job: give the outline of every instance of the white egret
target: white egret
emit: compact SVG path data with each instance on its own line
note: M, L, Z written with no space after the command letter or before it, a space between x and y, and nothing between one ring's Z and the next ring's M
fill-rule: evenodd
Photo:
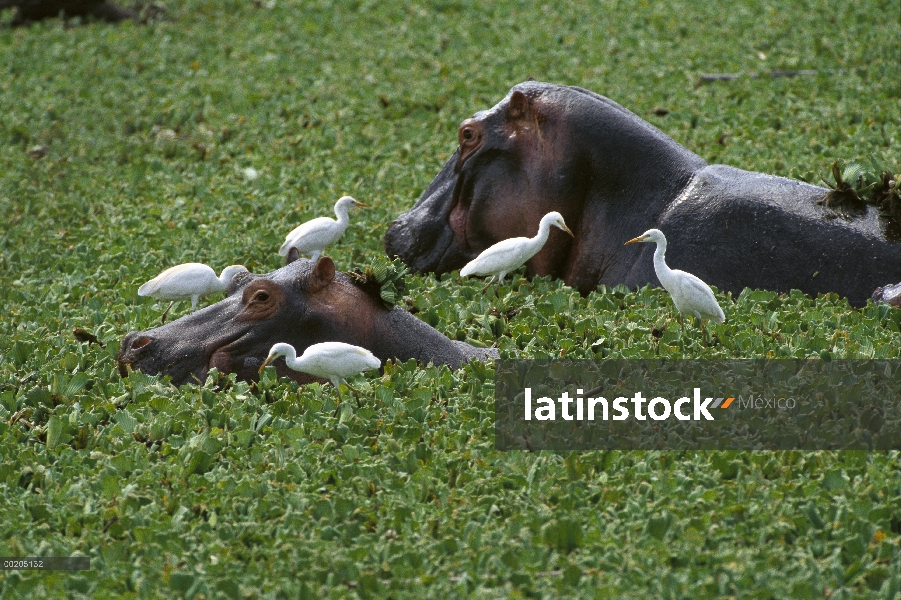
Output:
M692 274L679 270L670 269L665 262L665 253L667 246L666 236L659 229L650 229L641 235L626 242L625 245L640 242L655 242L657 246L653 257L655 272L663 287L671 296L676 309L680 312L680 321L684 314L696 317L701 321L702 330L706 320L711 320L717 323L722 323L726 320L723 311L716 300L710 287L699 278ZM684 329L684 320L681 325Z
M304 254L312 251L311 259L315 262L326 247L340 238L344 233L349 223L348 210L354 206L363 207L369 206L349 196L343 196L336 203L334 207L337 220L326 217L319 217L306 222L292 230L287 236L278 253L282 256L287 256L292 247L297 248L298 252Z
M548 213L541 219L537 235L531 238L519 237L506 239L493 245L485 250L462 268L460 272L461 276L478 275L492 275L482 292L496 279L498 288L505 275L523 265L540 251L548 239L551 225L555 226L572 236L573 234L566 225L562 216L556 210Z
M330 380L338 393L339 401L341 401L340 386L342 382L356 394L355 390L347 383L346 379L367 370L380 368L382 362L365 348L340 342L325 342L310 345L298 359L294 346L286 343L278 343L273 345L259 372L280 356L285 357L286 365L292 369Z
M166 315L176 301L192 300L192 310L196 309L197 303L200 297L218 292L225 291L232 278L238 273L247 272L246 267L239 265L233 265L226 267L218 278L212 268L202 263L185 263L167 269L153 279L143 284L138 291L139 296L171 301L170 305L163 314L161 320L165 322Z

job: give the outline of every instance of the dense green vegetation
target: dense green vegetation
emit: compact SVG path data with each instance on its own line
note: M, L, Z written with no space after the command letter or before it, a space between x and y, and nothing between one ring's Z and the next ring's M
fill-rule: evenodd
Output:
M122 334L155 326L163 306L136 296L137 287L169 265L192 260L220 267L237 262L263 273L281 264L275 252L289 227L329 211L339 195L349 193L375 207L355 214L346 236L328 252L345 271L382 253L380 238L391 219L411 205L453 150L459 121L501 100L511 85L528 78L578 85L614 98L711 162L819 181L836 158L900 167L898 2L610 2L536 6L526 3L169 1L165 19L147 26L90 24L67 27L56 20L21 29L0 28L0 299L0 556L88 554L93 570L75 573L1 572L0 595L7 597L141 597L254 598L388 596L735 598L897 598L901 591L901 467L898 453L818 452L667 452L503 453L493 450L493 365L472 364L456 372L411 364L389 366L381 378L358 379L364 408L347 403L334 419L334 389L265 379L255 389L226 378L180 389L140 373L121 380L113 361ZM526 281L519 275L495 298L478 294L481 281L410 276L406 292L422 318L450 336L529 357L899 357L901 310L873 305L854 311L840 298L748 291L733 299L719 295L728 318L706 348L694 327L680 333L670 301L660 289L602 290L583 298L556 280ZM812 69L842 72L790 79L750 78L746 74L772 69ZM698 85L701 73L744 74L734 81ZM94 332L105 347L75 341L74 326Z

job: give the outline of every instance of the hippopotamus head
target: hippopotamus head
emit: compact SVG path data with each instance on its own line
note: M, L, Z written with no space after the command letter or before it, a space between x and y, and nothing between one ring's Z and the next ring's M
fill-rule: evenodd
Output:
M597 229L599 222L581 223L585 203L604 202L611 206L634 201L636 192L652 179L656 194L663 188L683 186L696 166L705 162L647 123L610 100L584 89L527 81L514 87L500 103L460 123L457 149L412 209L395 220L384 237L388 256L398 256L415 271L442 273L460 268L486 248L505 238L535 235L542 216L551 211L561 212L576 240L555 230L543 249L527 265L530 274L565 276L567 259L591 227ZM615 225L623 230L617 241L619 245L647 223L633 224L618 221ZM663 161L672 168L663 182L653 173L654 161ZM656 149L651 156L636 154L649 146Z
M410 358L456 367L470 359L497 356L496 351L480 349L448 338L400 308L386 309L381 302L342 273L336 272L332 259L324 257L315 262L300 258L267 275L239 274L232 281L222 301L155 329L127 334L122 341L118 357L120 372L124 376L128 365L145 373L169 375L175 384L204 381L209 370L214 367L220 372L235 373L241 380L254 381L272 345L283 341L293 345L299 354L311 344L327 341L338 341L366 347L381 360ZM291 370L280 360L275 363L279 375L290 377L302 383L313 381L313 377Z

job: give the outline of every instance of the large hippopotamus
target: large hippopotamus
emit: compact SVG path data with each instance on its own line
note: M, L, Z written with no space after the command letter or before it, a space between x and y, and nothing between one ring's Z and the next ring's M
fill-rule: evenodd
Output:
M445 364L455 368L474 358L483 359L498 356L496 349L483 349L450 339L401 308L388 309L369 291L363 289L343 273L336 273L333 261L324 256L316 262L298 258L268 275L238 274L232 281L222 301L153 330L128 333L123 340L118 354L119 372L125 376L129 365L145 373L170 375L174 384L205 381L209 369L216 367L219 372L236 373L241 380L254 381L272 345L279 342L291 343L299 353L312 344L325 341L338 341L366 347L381 360L413 358L424 363ZM281 359L275 363L278 374L305 384L316 379L311 376L289 369Z
M668 265L689 271L722 290L738 294L744 287L784 291L798 289L808 294L835 292L862 306L880 284L901 281L901 228L871 205L847 215L819 203L829 190L797 181L720 165L713 166L619 104L585 89L529 81L515 86L502 101L459 125L457 149L412 209L395 220L384 237L388 256L398 256L415 271L443 273L460 268L486 248L505 238L534 235L542 216L552 210L562 213L575 238L553 231L544 249L526 264L528 275L554 275L585 294L601 285L660 285L652 265L653 244L624 246L624 242L654 227L663 231L669 240Z

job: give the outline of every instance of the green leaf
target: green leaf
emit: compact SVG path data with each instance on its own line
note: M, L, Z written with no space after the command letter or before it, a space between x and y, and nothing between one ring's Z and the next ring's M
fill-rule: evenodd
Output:
M65 397L72 398L85 389L85 388L89 382L90 378L86 373L76 373L67 383L61 392Z
M672 515L668 511L664 511L659 515L653 516L648 519L646 523L645 532L659 540L663 539L670 527L673 521Z
M59 416L54 415L50 417L47 425L46 440L46 445L48 450L52 450L57 446L60 441L61 436L64 430L64 425L63 421Z
M188 592L194 584L195 580L195 576L190 574L177 572L169 574L169 587L174 591L184 593Z
M812 499L805 507L804 511L813 526L817 529L823 529L826 525L819 513L815 503Z
M129 434L133 433L138 421L127 409L122 409L115 417L117 422L124 432Z
M544 525L541 530L545 543L560 552L568 554L579 547L582 542L583 536L581 525L574 519L563 518L561 519L553 519Z
M582 571L576 564L569 564L563 570L563 580L566 585L573 586L577 586L582 576Z
M823 477L823 484L826 489L832 491L846 489L849 483L849 479L842 469L834 469L826 472Z
M208 472L214 461L214 458L210 454L203 450L196 450L191 453L186 466L186 474L198 474L198 475Z
M849 162L844 168L841 174L841 179L850 185L855 188L861 187L861 179L867 171L862 164L855 162Z

